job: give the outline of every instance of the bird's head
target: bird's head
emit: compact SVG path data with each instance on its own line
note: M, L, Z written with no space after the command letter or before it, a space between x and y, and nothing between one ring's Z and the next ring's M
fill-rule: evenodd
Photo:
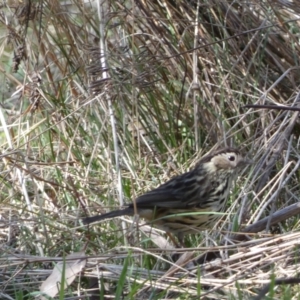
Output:
M214 172L220 170L224 170L233 171L241 168L245 166L246 165L251 163L251 161L243 157L239 150L234 148L225 148L223 149L215 152L209 155L204 157L199 163L202 163L208 171Z

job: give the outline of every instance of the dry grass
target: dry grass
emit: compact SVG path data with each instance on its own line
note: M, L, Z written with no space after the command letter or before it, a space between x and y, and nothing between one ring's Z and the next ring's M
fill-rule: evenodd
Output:
M48 1L6 1L1 3L0 77L2 84L0 117L2 132L0 141L1 153L0 231L1 237L1 297L16 299L32 298L53 267L53 263L69 253L85 250L88 260L86 269L61 297L89 294L95 275L98 279L96 297L106 299L110 296L117 299L188 299L200 296L207 299L246 299L258 295L263 286L271 281L269 299L299 298L298 286L289 285L277 286L277 278L298 278L299 217L290 215L275 226L268 222L263 231L248 236L248 241L233 241L230 234L299 201L299 129L298 112L242 108L247 104L265 104L297 106L299 101L300 11L296 1L272 1L233 2L221 1L105 1L103 6L77 0L68 2ZM224 145L237 145L254 160L254 165L241 176L232 194L227 215L215 230L187 238L186 262L172 262L170 246L153 234L161 232L153 230L151 238L143 226L135 230L136 223L126 219L110 221L87 229L80 225L80 217L105 211L122 204L193 166L204 153ZM199 264L198 257L208 250L220 251L221 258Z

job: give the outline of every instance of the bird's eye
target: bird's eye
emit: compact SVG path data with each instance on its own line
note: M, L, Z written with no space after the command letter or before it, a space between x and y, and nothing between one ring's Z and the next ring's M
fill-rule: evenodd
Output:
M228 155L228 159L231 161L235 161L236 157L234 155L230 155L229 157Z

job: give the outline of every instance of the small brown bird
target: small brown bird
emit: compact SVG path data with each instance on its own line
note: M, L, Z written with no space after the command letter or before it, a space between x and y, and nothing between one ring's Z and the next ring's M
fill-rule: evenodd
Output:
M135 201L137 212L141 217L146 219L151 224L167 232L174 233L181 242L185 234L194 233L213 227L216 222L222 215L221 213L225 211L228 195L233 182L236 178L240 169L251 162L242 157L241 153L235 148L226 148L203 157L198 163L193 170L173 178L155 189L148 192L138 197ZM83 219L83 224L88 224L110 218L126 215L133 216L135 213L133 202L123 209Z

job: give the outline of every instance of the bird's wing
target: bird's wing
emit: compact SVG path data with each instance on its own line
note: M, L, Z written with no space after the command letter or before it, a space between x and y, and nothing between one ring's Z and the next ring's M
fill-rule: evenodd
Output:
M149 208L153 209L154 207L175 208L182 208L186 207L186 204L182 201L183 197L184 196L173 192L169 190L164 190L156 189L154 190L149 192L143 195L139 196L136 200L136 204L138 208Z
M140 196L135 200L138 208L148 208L153 209L154 207L161 208L176 208L180 209L199 205L202 199L201 194L209 187L204 187L204 182L197 182L197 180L193 178L191 172L175 177L169 181L155 189L144 194ZM133 204L129 205L133 207Z

